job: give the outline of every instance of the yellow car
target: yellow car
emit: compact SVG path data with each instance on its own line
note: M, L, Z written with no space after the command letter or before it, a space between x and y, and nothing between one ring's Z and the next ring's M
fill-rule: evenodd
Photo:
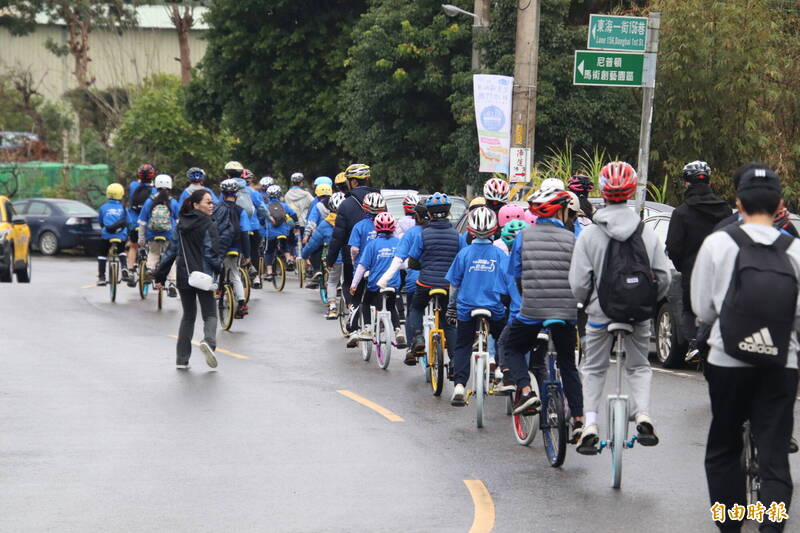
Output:
M31 278L30 230L24 218L16 213L10 199L4 196L0 196L0 282L12 282L12 275L16 274L18 282L29 283Z

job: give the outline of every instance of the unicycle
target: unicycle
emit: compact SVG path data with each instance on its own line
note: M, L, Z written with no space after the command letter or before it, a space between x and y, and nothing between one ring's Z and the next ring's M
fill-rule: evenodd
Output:
M539 334L539 338L546 341L548 346L545 361L546 378L541 385L542 416L541 421L541 427L545 450L549 464L553 467L558 467L563 464L566 454L566 449L569 417L559 371L556 365L557 354L549 330L549 326L562 326L566 324L563 320L546 320L543 324L544 328Z

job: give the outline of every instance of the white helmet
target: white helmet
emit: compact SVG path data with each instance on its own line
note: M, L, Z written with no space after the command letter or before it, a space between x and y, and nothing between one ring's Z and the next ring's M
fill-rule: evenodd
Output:
M340 192L335 192L330 198L329 203L329 207L332 212L337 212L340 206L346 197L344 193Z
M279 198L281 194L281 189L279 185L275 184L273 184L268 187L266 192L270 198Z
M557 178L548 178L543 180L540 186L540 190L552 189L561 190L565 190L565 187L563 181Z
M270 185L274 184L274 179L270 176L264 176L266 177L262 177L259 183L262 189L266 190Z
M571 191L567 191L570 197L570 200L568 204L568 209L580 215L584 215L581 208L579 199L577 195Z
M497 228L497 217L494 211L484 206L480 206L469 213L467 221L467 228L470 233L476 237L481 238L486 238L494 234Z
M483 190L483 196L488 201L493 201L507 203L509 200L510 187L509 183L502 179L498 178L491 178L485 182Z
M381 194L376 192L365 194L362 204L363 211L373 214L375 214L386 211L386 204L385 200Z
M292 184L298 184L303 181L304 181L304 177L303 173L299 172L296 172L292 174L290 179Z
M155 177L154 184L155 189L172 189L172 180L171 176L164 174L160 174Z

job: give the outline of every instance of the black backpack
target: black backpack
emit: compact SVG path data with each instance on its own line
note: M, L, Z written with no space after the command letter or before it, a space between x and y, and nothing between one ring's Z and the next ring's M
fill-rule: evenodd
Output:
M239 215L236 209L236 205L229 202L223 201L216 205L212 216L219 235L219 240L220 250L223 254L232 248L238 236L240 225Z
M152 189L151 185L147 184L140 183L138 187L134 192L131 199L131 207L133 210L140 211L145 203L150 197L152 193Z
M655 313L657 302L657 284L652 271L642 236L643 225L641 222L635 232L625 241L610 239L604 258L602 274L597 291L600 306L604 314L615 322L636 323L651 319Z
M734 225L724 229L736 243L739 248L730 283L719 316L720 331L726 354L746 363L762 367L783 368L787 360L790 339L794 324L798 289L795 272L787 252L794 239L783 233L769 246L752 240L740 226Z
M281 202L269 202L268 206L269 220L272 226L277 227L281 226L285 222L286 212Z

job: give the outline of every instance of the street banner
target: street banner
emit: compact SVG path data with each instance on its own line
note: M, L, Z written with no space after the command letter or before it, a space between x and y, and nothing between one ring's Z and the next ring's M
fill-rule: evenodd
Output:
M513 83L513 77L481 74L473 76L473 83L476 121L479 141L480 159L479 172L500 173L508 175L509 168L510 135L511 125L510 121Z

